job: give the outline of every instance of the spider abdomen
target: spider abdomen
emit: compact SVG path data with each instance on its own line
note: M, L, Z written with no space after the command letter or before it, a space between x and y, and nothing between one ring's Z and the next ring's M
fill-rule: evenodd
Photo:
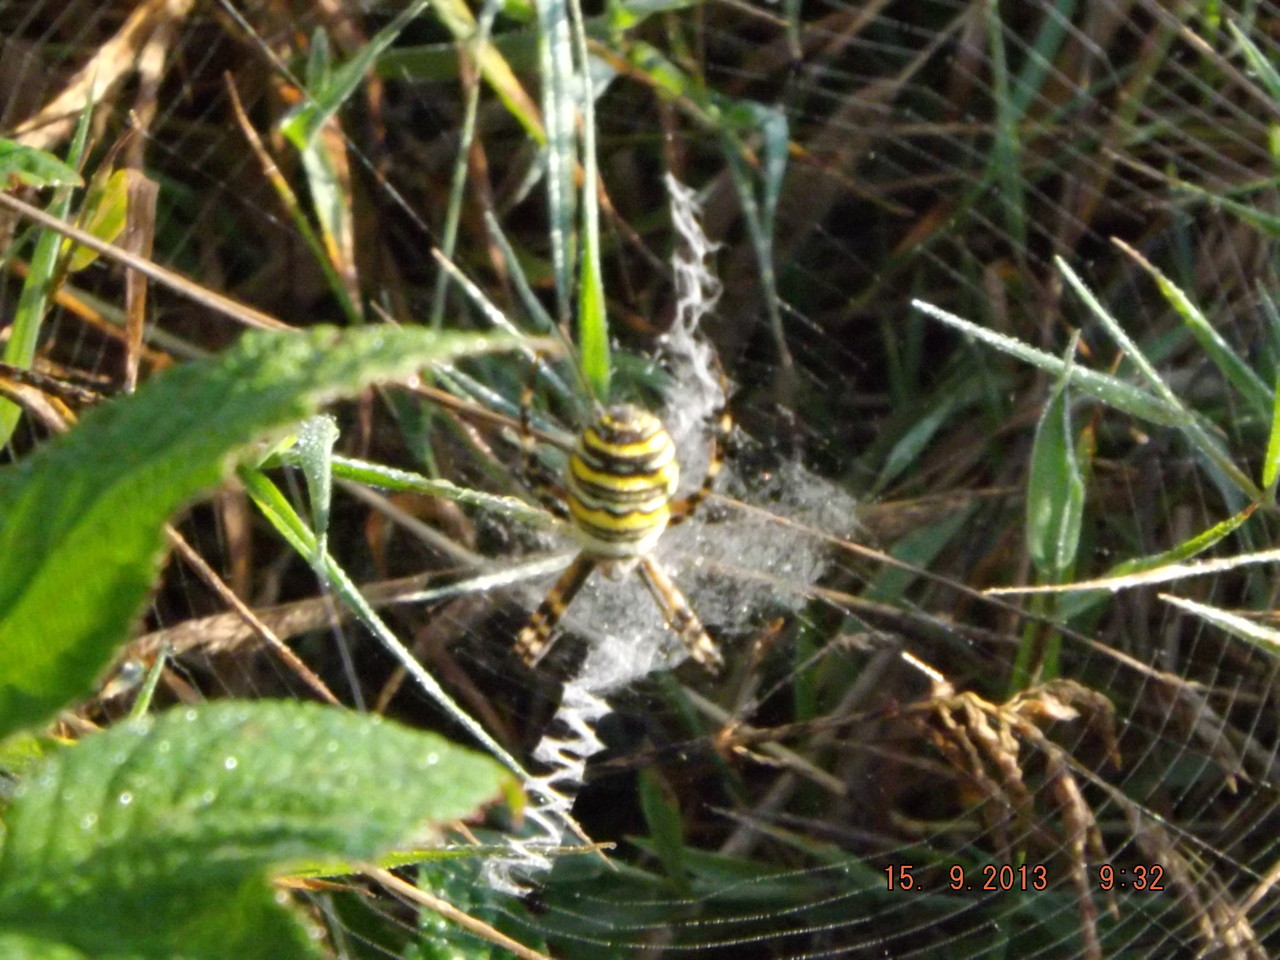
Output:
M679 471L673 440L659 418L638 407L625 405L608 408L579 436L568 462L567 475L568 505L575 531L586 553L601 558L635 558L649 552L663 533L671 518L670 505L678 485Z

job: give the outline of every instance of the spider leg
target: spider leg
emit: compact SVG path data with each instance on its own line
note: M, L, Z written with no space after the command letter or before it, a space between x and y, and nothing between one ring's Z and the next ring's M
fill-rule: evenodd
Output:
M639 557L639 573L658 605L669 628L678 635L688 648L692 658L713 674L719 673L723 666L722 655L681 592L659 563L650 554Z
M733 422L727 406L722 406L718 412L715 427L712 433L707 469L700 487L687 496L671 504L669 526L674 526L689 518L698 507L711 493L725 460L725 450L732 432ZM729 385L717 355L712 353L714 371L719 381L723 394L727 396Z
M585 553L580 553L561 575L518 636L515 651L527 665L534 666L547 651L553 633L567 609L599 561Z
M689 518L702 502L709 496L724 463L724 438L727 438L732 428L732 418L727 410L721 410L716 429L712 437L710 455L706 472L699 488L685 497L673 502L670 506L671 515L668 526L674 526Z

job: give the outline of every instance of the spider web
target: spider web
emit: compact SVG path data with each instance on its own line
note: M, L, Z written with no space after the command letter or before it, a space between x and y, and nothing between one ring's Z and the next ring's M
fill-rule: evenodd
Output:
M731 380L736 438L719 492L658 553L727 654L728 676L714 682L675 662L680 651L639 582L593 581L565 618L566 635L538 674L519 668L509 645L549 579L387 606L389 621L453 695L513 753L532 757L545 738L574 743L559 790L591 840L619 844L608 856L552 850L523 898L492 887L480 856L420 868L417 882L527 944L556 956L905 957L1275 956L1278 950L1275 654L1164 602L1151 587L1098 595L1069 609L979 591L1034 581L1022 527L1033 436L1054 379L955 334L910 306L917 298L1058 356L1080 329L1083 365L1137 379L1052 259L1065 259L1251 475L1259 474L1269 426L1245 410L1148 274L1110 240L1134 246L1195 300L1223 340L1269 384L1280 348L1273 309L1276 91L1232 29L1274 58L1276 4L878 2L867 4L676 4L634 26L611 54L615 73L597 102L609 303L621 382L666 410L691 479L697 477L713 395L696 340L681 339L682 306L696 299L669 260L682 243L711 268L721 295L697 326ZM0 122L11 135L91 62L106 78L100 124L108 144L139 116L131 146L160 188L154 259L295 324L342 320L334 296L233 120L225 75L306 202L305 175L271 134L320 32L340 62L354 56L405 4L170 3L165 57L97 60L140 4L0 0ZM429 14L414 21L337 118L353 168L360 295L396 318L429 317L466 96L447 30ZM1248 498L1176 433L1082 400L1071 411L1092 445L1077 579L1173 548L1244 508ZM183 534L254 608L296 617L290 644L350 702L423 725L447 725L379 647L318 594L312 574L229 492L190 513ZM503 572L566 541L472 508L401 498L397 516L351 495L336 501L329 541L352 576L396 596L472 577L463 552ZM507 107L483 86L454 261L512 318L523 315L517 285L481 215L494 213L546 301L550 240L535 150ZM417 400L378 396L340 410L344 451L514 495L515 433L462 425ZM155 596L146 630L197 630L163 686L160 699L305 696L303 685L235 630L207 588L176 562ZM387 902L335 891L305 897L337 956L487 956L481 940ZM109 325L124 288L119 270L102 263L74 280L108 320L104 327L63 306L45 329L41 357L104 388L119 384L121 348ZM150 346L179 360L221 347L237 333L156 289ZM1179 596L1263 616L1275 604L1272 568L1258 564L1174 584ZM512 415L527 369L493 364L461 371L488 387L487 407ZM1056 676L1015 695L1009 682L1020 649L1052 647L1061 638ZM520 10L494 25L528 90L537 86ZM1212 549L1222 558L1272 546L1266 508ZM680 226L666 171L698 193L697 231ZM775 205L767 196L771 139L784 122L786 170ZM472 832L497 846L529 827L496 815ZM16 458L42 438L25 421L7 453ZM480 322L461 294L449 301L449 322ZM743 186L769 225L766 259ZM414 535L406 515L448 542ZM1162 889L1134 889L1137 867ZM11 316L19 282L0 287ZM41 127L55 152L67 132Z

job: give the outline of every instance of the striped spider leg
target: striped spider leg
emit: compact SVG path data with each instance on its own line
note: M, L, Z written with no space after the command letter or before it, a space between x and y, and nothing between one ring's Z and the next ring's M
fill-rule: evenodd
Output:
M668 627L682 639L694 659L713 674L723 666L722 656L685 597L651 553L667 527L687 519L710 492L723 461L721 438L731 430L727 411L720 414L705 476L699 488L682 500L673 500L680 473L673 440L660 419L633 404L607 408L579 435L568 461L564 487L549 491L563 503L581 550L539 606L517 639L516 652L531 666L543 656L565 611L595 568L617 580L635 569L652 595Z

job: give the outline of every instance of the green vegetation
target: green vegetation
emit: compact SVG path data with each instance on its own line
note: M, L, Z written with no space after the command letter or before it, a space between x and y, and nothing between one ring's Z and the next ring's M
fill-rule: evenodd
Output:
M1280 92L1273 3L896 3L824 7L617 1L584 11L567 2L332 4L326 19L277 22L269 5L107 4L75 25L40 1L0 7L0 33L35 49L48 91L10 101L1 149L6 318L0 383L0 768L0 954L24 957L627 957L669 950L723 956L1273 956L1280 948L1272 887L1280 869L1275 577L1280 438L1280 280L1276 268ZM634 582L590 584L545 663L528 671L510 649L565 545L523 468L550 475L592 404L637 399L690 421L679 439L692 482L721 366L737 428L717 495L658 548L727 657L722 678L663 660L668 636ZM602 650L633 670L591 687L613 710L567 730L553 720L564 689ZM679 252L714 270L722 291L699 331L715 357L660 339L712 295L670 261ZM540 774L582 761L586 772L553 784L567 805L547 812ZM515 838L546 870L494 869ZM695 188L697 208L674 199L665 175ZM607 744L559 752L543 738ZM32 203L77 234L13 205Z

